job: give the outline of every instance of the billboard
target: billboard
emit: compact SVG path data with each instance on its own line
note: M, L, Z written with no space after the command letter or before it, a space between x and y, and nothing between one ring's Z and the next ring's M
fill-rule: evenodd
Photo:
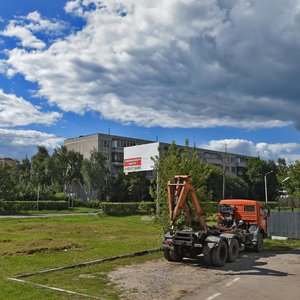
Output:
M157 143L152 143L140 145L129 147L125 147L124 150L124 171L125 173L132 172L147 171L155 169L154 168L154 162L151 158L159 155L159 142L155 142Z

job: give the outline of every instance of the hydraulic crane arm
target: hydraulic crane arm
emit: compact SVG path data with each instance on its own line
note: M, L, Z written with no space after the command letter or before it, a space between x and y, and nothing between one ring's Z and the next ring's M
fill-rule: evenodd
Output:
M191 209L187 200L189 194L194 206L198 222L201 230L207 232L207 226L203 214L196 192L190 180L190 177L186 175L177 175L174 177L175 181L174 183L168 182L168 194L169 214L171 226L173 226L175 221L179 216L182 209L184 210L187 220L190 226L193 227L193 218Z

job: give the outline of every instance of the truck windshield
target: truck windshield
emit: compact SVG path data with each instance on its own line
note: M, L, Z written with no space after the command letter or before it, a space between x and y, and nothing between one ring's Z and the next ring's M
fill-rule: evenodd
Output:
M255 211L255 206L249 205L245 205L244 207L244 211L248 212L252 212Z
M219 212L222 213L233 213L233 208L231 206L227 205L219 205Z

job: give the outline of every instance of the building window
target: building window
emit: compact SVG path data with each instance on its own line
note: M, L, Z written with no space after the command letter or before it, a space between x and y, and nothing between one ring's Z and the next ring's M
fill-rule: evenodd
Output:
M204 153L204 158L207 159L217 160L221 160L221 156L219 154L209 153Z
M124 158L124 154L122 153L113 153L112 156L112 162L121 162L123 163Z
M106 153L102 153L103 155L106 159L108 162L110 159L110 154Z
M109 148L110 146L110 142L107 140L102 140L101 146L103 147L101 148Z

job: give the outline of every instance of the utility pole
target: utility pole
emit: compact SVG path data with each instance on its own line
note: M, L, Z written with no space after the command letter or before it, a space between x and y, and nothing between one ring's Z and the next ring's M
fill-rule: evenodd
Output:
M225 192L226 176L226 167L224 162L223 167L223 181L222 194L222 198L225 199ZM225 153L227 153L227 145L225 140ZM226 162L226 159L225 160Z
M265 173L264 177L265 189L265 202L268 203L268 199L267 184L267 175L271 173L273 173L273 169L272 171Z

